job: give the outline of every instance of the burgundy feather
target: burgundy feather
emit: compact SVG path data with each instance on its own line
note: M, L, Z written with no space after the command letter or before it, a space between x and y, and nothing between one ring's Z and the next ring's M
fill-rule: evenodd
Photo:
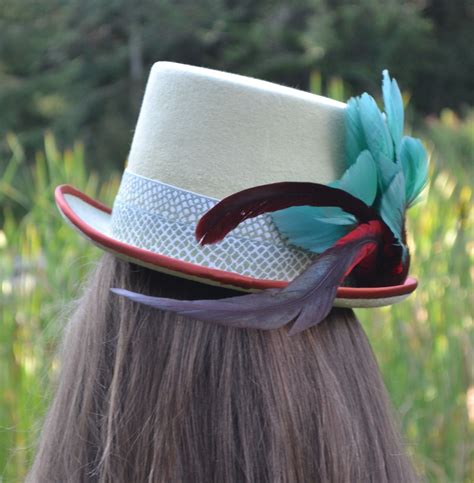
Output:
M381 243L382 223L377 220L366 224L361 225L350 233L350 238L341 240L335 245L323 253L310 267L282 289L269 289L259 293L237 296L216 300L178 300L144 295L117 288L110 289L115 293L136 302L151 306L162 310L171 311L187 317L233 327L261 329L265 330L279 328L294 320L294 324L289 332L291 336L319 323L330 311L339 285L358 263L378 249Z
M196 238L202 245L218 242L243 221L257 216L264 213L276 211L295 206L339 207L346 212L355 216L360 223L380 218L374 209L368 206L364 202L343 190L315 183L301 182L279 182L250 188L233 194L223 199L201 217L196 228Z

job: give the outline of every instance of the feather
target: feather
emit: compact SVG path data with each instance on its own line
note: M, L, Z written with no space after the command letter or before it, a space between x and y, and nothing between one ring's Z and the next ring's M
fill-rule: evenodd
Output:
M359 107L357 98L352 98L347 102L347 106L345 112L345 150L346 162L348 166L355 162L361 152L367 148L365 137L360 118Z
M404 254L406 250L403 238L403 232L405 220L405 212L406 208L405 199L405 183L404 176L402 171L398 171L381 197L380 208L380 214L384 223L388 226L398 242L404 249Z
M317 208L306 206L294 207L272 213L271 215L281 235L287 238L288 242L298 247L317 253L321 253L330 247L338 240L349 232L353 228L356 221L354 217L343 212L344 217L338 218L340 222L344 221L344 224L327 223L319 218L320 213L314 213Z
M427 183L428 177L428 155L423 145L420 140L407 136L402 139L400 151L400 157L406 183L406 202L408 207L412 206L416 201L419 195Z
M375 199L377 192L377 170L374 158L368 150L363 150L358 156L354 164L349 167L340 179L330 184L330 186L341 189L363 201L366 205L371 206Z
M272 217L280 233L287 238L289 243L316 253L321 253L332 245L340 238L353 229L357 222L356 218L336 207L317 207L303 206L289 208L272 213ZM340 180L333 182L330 186L341 189L364 201L369 206L374 202L377 191L377 172L374 160L368 151L364 150L358 157L356 162L348 168Z
M404 123L404 110L403 101L399 87L395 79L391 80L388 71L384 69L383 74L382 90L383 94L385 112L387 117L387 123L394 145L396 151L398 152L402 138Z
M355 162L346 170L341 178L329 184L329 186L343 190L361 200L370 207L374 202L376 197L378 181L377 168L374 160L371 154L367 149L360 153ZM318 218L327 223L342 224L347 225L356 221L337 207L322 207L320 208L314 208Z
M372 155L376 160L381 153L386 159L393 159L393 143L385 121L374 99L365 92L360 98L359 102L361 122L368 147Z
M259 293L231 297L218 300L178 300L144 295L113 287L111 291L130 300L160 309L174 312L180 315L204 321L217 323L231 327L250 328L266 330L279 328L294 320L294 324L288 334L293 335L319 323L329 313L339 285L358 263L376 250L380 244L383 227L381 221L374 221L360 226L351 232L350 241L346 242L342 239L333 247L324 252L309 268L282 289L270 289Z
M196 238L202 244L214 243L221 240L232 230L244 220L255 217L261 214L275 211L294 206L337 206L356 217L358 221L366 221L379 218L374 210L359 199L342 190L315 183L295 182L282 182L259 186L241 191L223 199L201 217L196 228Z
M366 205L370 206L374 203L377 192L377 168L374 159L368 150L364 150L358 157L355 163L348 168L340 179L329 184L329 186L340 189L363 201ZM353 216L346 213L338 207L321 207L317 208L313 208L315 217L326 223L339 224L346 225L351 224L355 224L356 220Z
M400 165L394 162L390 159L386 157L381 153L379 153L376 164L377 168L378 178L378 184L380 193L382 193L387 189L394 178L401 169Z
M357 219L353 215L346 213L341 209L337 207L322 207L318 208L314 207L305 207L314 211L312 214L315 220L331 226L335 225L346 226L352 226L357 224Z

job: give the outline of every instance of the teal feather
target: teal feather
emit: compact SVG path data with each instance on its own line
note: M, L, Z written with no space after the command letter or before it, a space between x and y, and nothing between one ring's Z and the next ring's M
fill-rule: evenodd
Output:
M359 107L357 98L352 98L348 101L345 113L345 136L346 140L345 145L345 154L347 166L349 166L355 162L361 152L367 149L367 145L360 118Z
M377 168L374 159L368 150L364 150L359 155L356 161L348 168L340 179L329 184L329 186L341 189L364 201L368 206L372 206L375 200L377 192ZM352 219L351 223L355 223L355 218L336 207L327 207L323 208L315 208L314 215L326 223L343 224L347 224L347 218Z
M328 207L320 208L307 206L290 208L273 213L272 217L280 232L294 245L320 253L334 244L340 237L345 235L352 228L356 225L356 218L337 207ZM349 167L341 178L329 185L344 190L364 201L368 205L372 205L375 199L377 191L377 170L373 159L369 151L365 150L358 157L355 163Z
M400 90L396 81L390 78L388 71L384 69L382 87L385 115L381 112L373 98L366 93L348 101L345 116L345 128L346 142L345 151L347 168L341 178L331 183L330 186L342 189L365 202L368 206L374 206L402 248L404 256L408 253L403 238L406 209L414 203L427 181L428 164L426 151L419 140L403 135L404 114L403 102ZM290 208L273 213L272 217L277 227L290 243L313 252L320 253L331 247L336 241L355 227L357 222L353 216L336 207L317 207L304 206Z
M402 95L395 79L391 80L388 71L384 69L383 74L382 90L384 102L384 107L387 119L387 123L394 145L396 152L398 152L403 135L404 119L404 109Z
M360 98L359 103L359 109L362 126L368 147L373 157L377 160L380 154L389 159L394 159L393 143L387 126L385 120L374 99L365 92Z
M416 201L421 192L427 183L428 175L428 155L422 143L417 139L407 136L402 139L400 151L400 157L406 183L406 201L408 207L413 205Z
M379 153L376 159L376 163L378 175L378 183L380 192L383 193L387 188L390 184L393 179L400 170L400 166L391 159L387 157L381 153Z
M317 253L321 253L336 243L338 239L350 232L355 227L355 220L349 218L351 215L341 218L340 221L345 220L349 222L348 224L338 224L326 223L317 217L321 215L315 212L316 208L308 206L303 206L299 207L294 207L272 213L271 215L278 229L283 236L288 239L288 242L298 247Z
M356 220L354 216L346 213L340 208L336 207L323 207L321 208L314 208L314 210L311 214L312 217L321 221L325 223L336 225L351 225L356 223Z
M330 186L342 189L365 202L369 206L373 205L377 192L377 169L374 158L368 150L363 150L358 156L354 164L349 167L340 179L330 184Z
M379 210L383 220L390 229L400 245L404 247L402 232L404 225L404 220L406 208L405 197L405 181L403 173L400 169L381 196Z

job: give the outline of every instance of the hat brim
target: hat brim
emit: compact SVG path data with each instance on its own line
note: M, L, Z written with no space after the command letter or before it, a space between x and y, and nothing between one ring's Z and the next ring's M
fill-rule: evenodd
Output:
M289 282L253 278L235 273L199 265L173 258L122 242L113 237L111 230L111 209L69 185L59 185L55 191L55 199L60 212L67 222L83 236L100 248L126 260L148 268L195 281L245 291L257 291L269 288L281 288L286 286ZM358 287L339 287L335 301L333 306L352 308L379 307L393 304L404 299L417 288L417 279L408 277L404 284L395 286L362 288Z

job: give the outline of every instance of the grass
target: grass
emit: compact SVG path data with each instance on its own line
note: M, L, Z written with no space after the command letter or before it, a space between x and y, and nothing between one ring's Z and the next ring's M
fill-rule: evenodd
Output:
M3 226L0 232L0 394L0 474L6 482L22 481L30 463L36 430L48 401L47 386L57 364L53 359L54 350L61 327L61 315L67 311L67 305L77 292L78 285L98 255L98 250L83 241L61 220L53 200L54 187L63 183L71 183L106 201L112 199L118 185L118 174L114 175L99 188L98 176L86 174L82 146L76 145L72 150L59 153L51 135L45 137L44 153L39 153L31 167L27 167L22 151L14 136L10 135L8 139L12 154L0 178L0 203L2 207Z
M359 312L379 362L393 402L399 413L405 437L416 464L430 482L471 482L474 474L474 332L472 283L474 279L474 212L472 204L474 113L461 120L447 110L439 119L428 120L421 131L432 151L431 182L424 201L410 210L408 222L413 263L412 272L420 279L420 288L406 301L393 307ZM118 173L100 183L96 174L87 174L81 145L63 153L58 151L52 136L46 135L44 150L27 166L21 147L13 135L8 135L11 158L2 162L0 176L0 331L0 473L0 481L14 482L23 480L32 458L34 442L49 396L46 388L57 367L53 354L69 303L77 293L80 281L101 252L78 237L60 218L53 202L53 187L64 182L72 184L107 203L111 202L118 185Z

